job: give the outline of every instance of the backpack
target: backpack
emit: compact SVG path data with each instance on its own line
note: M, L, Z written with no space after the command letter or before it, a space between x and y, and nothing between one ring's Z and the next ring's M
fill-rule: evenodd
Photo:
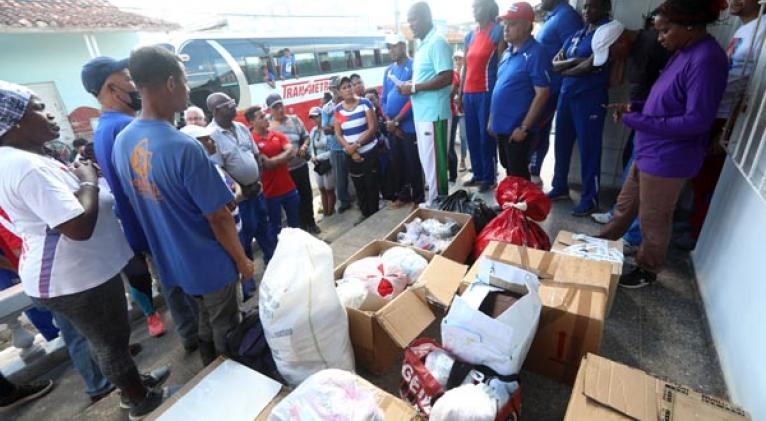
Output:
M263 374L273 377L279 378L276 366L272 354L265 337L263 328L258 312L254 311L244 315L243 319L240 324L228 332L226 336L226 340L227 356L233 360L238 362Z

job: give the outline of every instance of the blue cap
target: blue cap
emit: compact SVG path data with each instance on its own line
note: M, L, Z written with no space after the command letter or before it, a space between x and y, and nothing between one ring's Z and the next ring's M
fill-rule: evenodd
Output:
M81 74L82 84L86 91L97 96L106 80L111 74L122 70L128 68L128 59L116 60L110 57L101 56L91 60L84 65Z

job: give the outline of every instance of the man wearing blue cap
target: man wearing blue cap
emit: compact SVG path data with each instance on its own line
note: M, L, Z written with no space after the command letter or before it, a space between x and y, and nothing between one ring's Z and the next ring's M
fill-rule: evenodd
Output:
M124 233L135 254L124 270L130 284L130 290L134 300L147 317L148 330L152 336L159 336L164 333L165 329L161 319L152 302L151 277L146 259L149 248L145 235L121 186L112 162L112 149L117 136L134 118L141 105L141 101L127 68L128 59L118 60L108 57L96 57L84 65L81 76L84 89L95 96L101 105L102 111L94 135L94 152L100 167L115 197L116 211L121 221ZM187 351L193 351L197 346L197 319L195 307L188 296L170 280L163 279L163 291L178 333Z

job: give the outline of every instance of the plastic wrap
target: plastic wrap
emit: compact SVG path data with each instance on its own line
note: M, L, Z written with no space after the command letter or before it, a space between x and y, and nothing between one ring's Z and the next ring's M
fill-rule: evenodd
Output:
M381 257L368 257L356 261L347 266L343 274L344 280L355 279L359 279L365 283L370 293L386 300L391 300L405 290L409 283L409 278L399 266L394 264L390 265L385 264Z
M411 246L436 253L441 253L447 248L454 237L460 229L460 225L455 220L447 219L444 223L434 219L428 219L424 221L419 218L415 218L405 225L405 231L397 233L397 242L404 245Z
M436 350L428 354L425 359L425 366L434 378L441 386L446 388L449 378L449 376L455 361L446 351Z
M337 282L336 291L340 300L342 305L346 308L360 309L367 299L369 294L366 283L358 279L342 279Z
M498 409L498 404L497 400L493 398L489 386L485 384L466 384L447 391L434 405L431 413L430 420L435 421L452 421L456 420L465 421L494 421L497 415Z
M384 264L388 266L393 265L398 265L407 276L409 280L410 285L414 284L418 279L428 264L427 260L412 249L405 247L392 247L384 252L381 258Z
M269 418L270 421L335 420L366 421L384 421L384 416L377 403L376 392L360 381L358 377L351 373L341 370L322 370L308 378L278 404L274 408Z

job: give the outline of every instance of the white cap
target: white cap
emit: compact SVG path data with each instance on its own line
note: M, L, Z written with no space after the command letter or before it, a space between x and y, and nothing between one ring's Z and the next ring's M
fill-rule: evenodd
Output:
M593 65L597 67L603 65L608 61L609 55L609 49L617 40L622 34L625 28L618 20L613 20L597 28L592 39L592 48L594 56L594 60Z
M181 132L190 136L196 139L204 137L208 137L212 135L213 129L208 126L203 127L195 125L188 124L180 129Z
M396 33L398 34L390 34L386 35L385 40L385 44L388 45L395 45L401 43L406 44L406 40L402 34Z
M453 54L453 58L458 57L464 58L464 52L461 50L456 50Z

